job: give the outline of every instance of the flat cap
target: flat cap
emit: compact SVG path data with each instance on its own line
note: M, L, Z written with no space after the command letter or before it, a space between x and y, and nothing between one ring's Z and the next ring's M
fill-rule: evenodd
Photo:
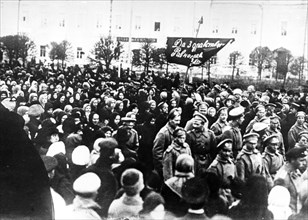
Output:
M208 122L207 118L205 118L207 117L202 114L198 112L195 112L193 115L194 119L195 118L201 119L203 122L207 123L205 122Z
M217 146L217 149L220 149L227 144L233 144L233 140L229 138L227 139L225 139L220 142Z
M289 161L292 159L302 158L307 156L307 153L306 148L302 147L298 147L300 148L293 148L288 151L285 155L286 156L286 160Z
M307 114L303 111L299 111L298 113L297 111L296 117L305 117L306 115Z
M233 95L242 95L242 90L238 88L237 88L233 90Z
M264 106L266 107L275 107L276 109L276 104L272 103L269 103Z
M265 123L261 122L257 122L253 124L253 129L255 132L259 132L267 128L269 126Z
M252 133L248 133L243 136L243 139L247 139L251 137L255 137L259 138L259 134L254 132L250 132Z
M274 138L278 138L280 137L276 134L271 134L273 135L270 135L264 138L263 142L266 144L269 143L267 142Z
M294 102L290 104L292 105L291 106L294 108L298 109L300 106L300 105Z
M227 110L229 109L226 107L221 107L217 112L218 117L222 111Z

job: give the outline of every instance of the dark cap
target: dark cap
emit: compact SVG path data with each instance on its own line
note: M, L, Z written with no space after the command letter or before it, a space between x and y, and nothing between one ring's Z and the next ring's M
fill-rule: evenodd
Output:
M272 134L272 135L265 137L263 141L265 145L269 142L267 141L269 141L274 138L278 138L280 137L276 134Z
M217 150L218 148L220 150L223 146L224 148L225 144L233 144L233 140L229 138L227 139L225 139L220 142L217 146Z
M294 108L298 109L300 106L300 105L294 102L290 104L292 105L291 106Z
M276 104L272 103L269 103L264 106L266 107L275 107L276 109Z
M243 136L243 139L247 139L251 137L255 137L259 138L259 134L254 132L250 132L252 133L248 133Z
M195 112L193 115L194 119L195 118L201 119L204 123L208 122L207 118L205 118L207 117L202 114L198 112Z
M302 158L307 156L307 153L306 148L302 147L298 147L300 148L293 148L288 151L285 155L286 156L286 160L289 161L292 159Z
M56 158L49 156L42 156L42 159L43 161L47 172L49 172L56 168L56 167L58 164L58 162Z

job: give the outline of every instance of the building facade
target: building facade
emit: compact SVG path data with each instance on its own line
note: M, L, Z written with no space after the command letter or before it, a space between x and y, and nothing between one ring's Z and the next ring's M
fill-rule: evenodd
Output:
M217 0L192 1L146 0L141 1L133 0L128 1L116 0L76 1L78 0L66 1L62 0L54 1L43 0L39 1L9 0L1 0L0 5L0 36L22 33L26 34L36 43L37 57L43 61L49 61L48 52L50 48L50 42L54 41L59 42L66 39L72 44L73 56L72 63L83 64L88 62L88 57L93 56L94 44L101 38L111 35L113 39L122 41L124 52L121 56L120 62L129 67L132 55L131 50L141 48L141 43L144 38L152 38L154 47L165 47L167 37L196 37L235 38L235 42L227 46L217 54L217 63L222 66L229 65L229 54L234 51L238 51L244 56L244 63L248 65L250 52L257 46L267 46L272 50L281 47L289 49L294 56L307 56L307 16L308 0L280 1L276 0L254 1L239 1L233 0L229 1ZM202 16L204 22L199 22Z

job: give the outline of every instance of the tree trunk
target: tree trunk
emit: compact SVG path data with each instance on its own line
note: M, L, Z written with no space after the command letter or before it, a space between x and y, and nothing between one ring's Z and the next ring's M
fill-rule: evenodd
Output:
M259 80L261 81L262 67L259 66L258 68L258 72Z

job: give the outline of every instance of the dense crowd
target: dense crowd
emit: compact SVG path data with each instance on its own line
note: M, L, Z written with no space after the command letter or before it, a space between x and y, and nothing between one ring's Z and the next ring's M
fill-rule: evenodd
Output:
M87 65L81 68L76 65L63 70L41 65L31 68L16 67L12 69L3 65L0 70L0 131L1 199L0 216L6 218L28 217L32 218L79 219L275 219L308 219L308 177L307 170L308 128L308 94L283 90L277 91L270 88L258 92L253 85L243 88L231 88L227 83L210 85L205 81L193 84L181 82L180 75L152 72L144 73L139 76L122 71L119 78L116 71L107 71L100 65L92 69Z

